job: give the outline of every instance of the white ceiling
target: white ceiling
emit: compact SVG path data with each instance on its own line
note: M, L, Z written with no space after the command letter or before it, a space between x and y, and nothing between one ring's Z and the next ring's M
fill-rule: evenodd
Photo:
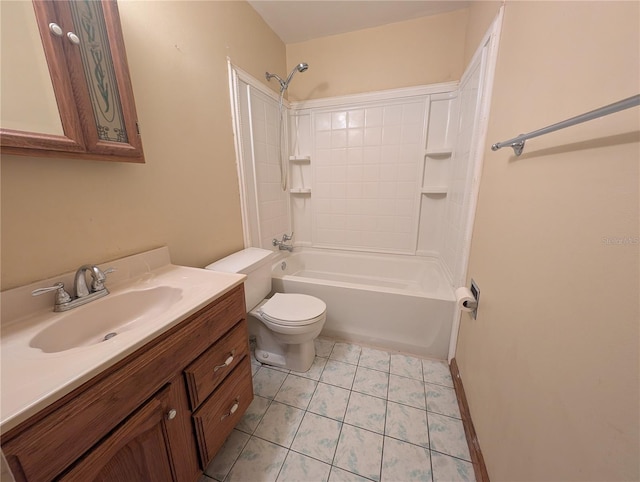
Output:
M454 0L425 1L419 0L248 0L252 6L281 39L286 44L304 41L315 38L338 34L451 11L467 7L470 1Z

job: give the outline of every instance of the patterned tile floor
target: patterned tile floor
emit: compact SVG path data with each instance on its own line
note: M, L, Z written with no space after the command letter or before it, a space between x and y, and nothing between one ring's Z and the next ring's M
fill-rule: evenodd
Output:
M304 374L262 365L252 358L255 399L216 457L207 468L199 482L256 482L261 481L328 482L343 482L466 481L475 479L451 377L446 363L402 355L321 338L316 341L316 359L310 370Z

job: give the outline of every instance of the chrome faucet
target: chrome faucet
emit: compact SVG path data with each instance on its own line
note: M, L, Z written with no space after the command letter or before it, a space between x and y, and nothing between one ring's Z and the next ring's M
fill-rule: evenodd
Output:
M276 239L278 238L273 238L272 243L273 246L278 246L280 251L281 250L286 250L292 253L293 247L292 245L287 245L286 242L292 240L293 235L293 231L291 235L283 234L282 239L280 240Z
M106 289L103 283L106 279L106 274L100 270L96 265L82 265L76 272L74 280L74 289L77 298L81 298ZM88 270L91 274L92 278L91 291L87 285L86 280L86 273Z
M105 296L109 293L108 289L103 285L106 280L106 275L115 271L115 268L110 268L104 271L94 265L82 265L76 272L74 279L74 287L75 297L72 297L64 288L64 284L59 282L50 287L42 288L32 291L32 296L36 296L53 291L56 292L55 298L54 311L59 312L66 311L85 304ZM92 278L91 286L87 286L86 273L87 271L91 274Z

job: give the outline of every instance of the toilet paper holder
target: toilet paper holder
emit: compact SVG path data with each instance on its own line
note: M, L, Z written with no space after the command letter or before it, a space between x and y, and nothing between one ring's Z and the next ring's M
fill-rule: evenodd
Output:
M476 282L471 278L471 283L470 290L472 294L475 299L475 301L468 300L463 303L465 307L473 309L470 313L473 319L477 319L477 312L479 301L480 291L478 286Z

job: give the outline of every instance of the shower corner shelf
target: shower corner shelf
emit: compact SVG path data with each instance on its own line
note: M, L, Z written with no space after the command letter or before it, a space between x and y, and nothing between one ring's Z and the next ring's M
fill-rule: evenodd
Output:
M452 148L440 148L438 149L426 149L425 151L425 155L429 157L449 157L451 156L453 151Z
M423 194L430 195L446 195L448 192L448 188L445 186L426 186L421 189L421 193Z
M295 162L304 163L308 163L311 161L311 157L309 156L290 156L289 159L290 161Z
M299 194L297 195L311 194L311 188L293 188L289 190L290 195L291 194Z

